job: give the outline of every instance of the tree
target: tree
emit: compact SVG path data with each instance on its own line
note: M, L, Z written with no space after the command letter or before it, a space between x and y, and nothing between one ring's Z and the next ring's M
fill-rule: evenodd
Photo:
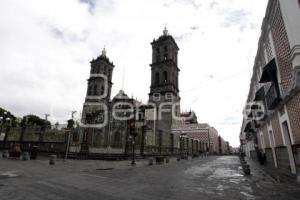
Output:
M35 115L31 114L24 116L21 122L21 125L22 127L26 125L32 126L35 125L44 127L47 126L51 126L51 125L50 121L43 119Z
M6 121L4 120L8 118L10 119L10 121L11 124L10 125L14 127L19 125L19 124L16 117L10 112L0 107L0 118L1 116L3 121L0 122L3 123L8 122Z

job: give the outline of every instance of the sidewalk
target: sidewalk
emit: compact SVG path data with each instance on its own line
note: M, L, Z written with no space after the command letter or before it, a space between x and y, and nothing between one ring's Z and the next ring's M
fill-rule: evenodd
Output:
M282 183L293 183L297 184L297 176L279 169L268 167L266 166L268 165L259 165L261 164L257 161L246 157L245 159L250 166L251 171L255 170L263 176L267 176L267 175L273 179L274 181Z

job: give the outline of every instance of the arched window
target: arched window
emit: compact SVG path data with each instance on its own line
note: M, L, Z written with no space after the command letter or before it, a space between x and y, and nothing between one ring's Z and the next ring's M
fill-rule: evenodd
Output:
M93 93L95 96L98 95L97 89L97 85L95 85L94 84Z
M167 52L168 51L168 47L166 46L164 46L164 51Z
M104 86L101 86L100 96L101 95L105 94L104 93Z
M104 70L103 74L106 75L107 73L107 66L104 66Z
M94 74L95 72L95 66L92 66L91 69L91 74Z
M168 54L164 54L164 60L167 60L168 58Z
M164 77L163 75L164 79L164 81L162 82L167 83L168 82L168 78L167 71L164 71L163 73Z
M155 83L157 86L160 82L160 79L159 74L157 71L155 74Z

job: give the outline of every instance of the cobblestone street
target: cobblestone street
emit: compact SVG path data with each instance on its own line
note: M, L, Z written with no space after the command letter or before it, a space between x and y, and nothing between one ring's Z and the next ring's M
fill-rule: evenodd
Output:
M48 166L48 160L25 161L0 159L0 192L1 200L12 199L85 199L181 199L281 199L299 199L300 195L300 188L294 184L282 183L277 182L269 176L258 169L252 169L253 175L245 178L241 170L238 157L231 156L217 157L213 156L205 158L198 158L191 160L182 160L178 162L173 159L169 164L148 166L146 161L139 161L136 167L131 167L128 161L113 162L73 160L62 161L58 160L57 164L53 166Z

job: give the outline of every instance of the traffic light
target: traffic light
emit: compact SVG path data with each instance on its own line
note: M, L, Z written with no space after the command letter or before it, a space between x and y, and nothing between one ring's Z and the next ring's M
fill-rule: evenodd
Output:
M135 125L135 120L134 119L130 119L128 123L129 123L129 129L130 135L135 136L136 136Z

